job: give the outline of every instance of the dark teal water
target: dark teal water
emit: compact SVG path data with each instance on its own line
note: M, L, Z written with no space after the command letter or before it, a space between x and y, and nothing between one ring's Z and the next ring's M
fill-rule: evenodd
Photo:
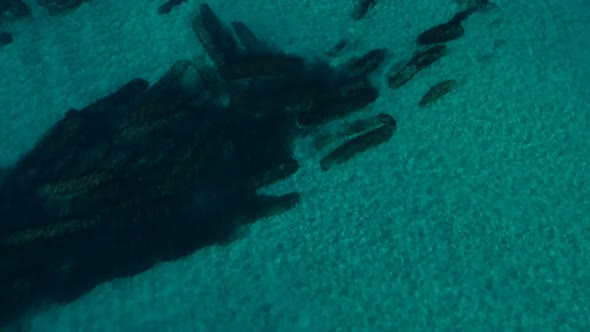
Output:
M379 90L379 98L363 114L390 113L397 121L397 130L391 139L324 173L318 163L327 150L313 147L317 131L296 140L294 154L302 167L294 176L263 190L276 195L298 190L303 200L294 209L259 221L240 231L237 240L226 246L211 246L176 261L162 263L134 277L108 281L67 305L46 307L25 320L25 331L583 331L590 326L590 246L589 108L590 44L586 37L590 22L588 4L581 0L528 2L497 0L496 7L465 19L463 37L447 43L448 55L396 90L387 87L387 76L400 69L415 54L417 34L449 19L461 8L454 1L381 1L357 22L350 17L354 5L347 1L257 1L242 4L215 1L209 4L225 23L239 19L274 47L312 59L328 59L326 54L342 37L350 41L339 59L329 59L334 66L376 47L386 47L391 55L370 79ZM207 57L191 28L191 18L199 4L188 1L164 16L156 14L160 1L90 1L64 16L48 16L45 9L30 1L33 19L15 21L3 19L0 29L12 32L15 41L0 48L0 164L7 167L32 148L41 135L70 108L82 108L136 76L154 83L176 59L203 59ZM457 80L456 88L426 108L417 105L431 86L449 78ZM336 133L344 125L336 123L320 134Z

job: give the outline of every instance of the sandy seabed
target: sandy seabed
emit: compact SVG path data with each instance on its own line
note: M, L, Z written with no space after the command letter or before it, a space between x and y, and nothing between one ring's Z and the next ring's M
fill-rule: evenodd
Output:
M383 77L389 68L407 60L414 50L413 40L422 31L449 18L459 8L450 0L419 0L381 1L374 14L356 23L349 18L350 1L249 0L247 4L220 0L208 2L224 21L241 19L256 33L284 50L318 59L344 35L353 42L352 54L386 46L393 55L377 78L382 93L370 112L388 112L397 119L398 129L391 141L323 174L305 139L296 148L303 167L295 176L266 190L273 192L301 191L304 203L289 212L256 223L228 247L209 247L181 260L160 265L136 277L107 282L70 305L45 309L27 320L29 331L223 331L541 331L548 330L581 331L590 329L590 88L590 38L590 3L581 0L497 1L498 9L474 15L465 22L466 36L449 44L449 55L398 90L387 89ZM48 17L40 7L32 6L35 19L13 24L14 43L0 50L0 165L10 165L31 147L39 137L70 108L85 106L133 78L142 77L154 82L175 60L199 58L204 53L189 25L198 4L190 1L164 17L156 14L160 1L149 0L119 1L90 1L66 17ZM432 84L451 77L460 80L460 87L431 107L422 109L416 104Z

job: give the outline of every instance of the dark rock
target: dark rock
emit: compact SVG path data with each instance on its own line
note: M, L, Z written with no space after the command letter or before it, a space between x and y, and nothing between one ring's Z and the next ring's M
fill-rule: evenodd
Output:
M356 58L348 62L342 69L347 77L352 79L364 77L372 73L383 63L386 58L387 54L387 50L383 48L379 48L370 51L364 55L358 58Z
M373 147L377 146L390 139L395 131L396 127L396 121L390 116L389 122L380 127L372 130L368 132L355 137L349 140L336 148L320 160L320 165L323 171L327 171L334 166L341 164L349 160L361 152Z
M13 42L13 38L11 33L7 32L0 32L0 47L10 44Z
M249 28L245 23L238 21L233 21L232 24L233 29L240 43L245 49L246 53L252 54L271 53L269 47L259 40L253 32Z
M31 16L31 12L29 7L21 0L2 0L0 3L0 23L2 20L2 16L8 16L9 18L18 19L26 18Z
M188 100L196 97L200 92L196 90L203 87L202 86L201 78L196 68L194 63L188 60L178 60L171 67L147 92L148 96L146 98L149 102L157 100L167 99Z
M272 77L291 76L300 73L304 70L304 60L299 56L295 56L283 54L246 54L229 61L224 65L219 66L219 73L224 79L231 80L250 78Z
M179 6L187 1L185 0L168 0L158 8L158 14L167 14L171 12L173 8Z
M330 94L317 98L309 109L303 111L300 115L299 120L299 125L306 126L320 125L343 117L360 110L377 99L379 95L379 91L375 88L367 85L356 88L341 87L345 93L338 93Z
M4 272L0 276L0 317L4 320L14 317L32 305L48 301L68 302L109 278L137 274L158 262L179 258L199 248L231 239L237 228L267 215L293 207L300 199L297 193L277 197L257 195L258 187L288 176L298 169L298 163L290 157L295 121L277 112L260 117L210 105L205 108L186 103L170 90L186 68L181 61L151 90L142 79L133 80L111 95L81 110L70 110L39 144L11 169L0 187L0 213L3 217L0 229L0 265Z
M85 0L39 0L39 4L47 9L50 15L54 16L67 14L73 11L79 7Z
M240 43L234 38L232 32L227 29L207 4L203 4L200 8L200 15L197 15L193 21L193 29L212 60L216 65L220 76L226 80L236 80L252 78L273 77L297 74L303 71L304 61L300 56L287 55L280 52L272 52L264 45L244 23L235 20L232 24Z
M199 13L194 18L192 24L193 30L213 62L218 66L224 66L228 61L232 59L238 54L239 48L238 42L234 38L232 32L226 27L212 10L208 4L201 4Z
M286 178L297 172L299 168L299 164L296 160L292 158L288 158L283 162L279 163L277 167L269 170L265 170L253 177L257 187L262 187L268 185Z
M427 30L419 35L417 39L417 43L421 45L435 44L439 43L443 43L460 38L464 35L464 29L460 22L451 20L452 21L442 24L441 24Z
M340 128L335 131L332 130L328 133L317 135L314 139L314 146L318 151L338 141L342 141L356 135L361 134L391 123L392 115L381 113L369 118L363 118L352 121L345 121Z
M72 109L42 137L38 144L11 168L0 183L0 294L0 324L10 320L40 304L71 301L106 280L137 274L161 262L177 259L206 246L231 242L242 227L268 215L292 208L302 199L298 193L275 196L260 195L259 188L287 177L298 170L299 164L293 157L293 139L308 132L298 124L316 125L343 117L362 108L377 99L379 94L366 77L350 78L324 63L304 63L303 58L277 52L259 53L241 47L208 5L204 4L192 27L217 67L199 69L190 61L177 61L153 87L141 78L132 80L113 93L79 110ZM321 167L325 170L391 137L395 128L393 117L381 116L349 129L370 131L358 135L334 150L323 159ZM374 65L366 64L358 67L359 72L367 74ZM230 97L230 104L217 101L222 94Z
M393 89L401 87L408 82L419 72L428 67L441 58L446 54L446 47L443 45L437 45L417 53L399 72L389 76L388 81L388 86Z
M259 219L265 217L275 215L280 213L291 209L298 205L301 201L301 196L298 192L294 192L279 196L263 195L259 196L259 200L255 206L255 219Z
M455 0L456 3L460 6L467 9L473 8L476 10L481 10L483 11L492 9L496 7L496 4L494 3L489 0Z
M378 0L356 0L357 2L351 16L352 16L353 20L357 21L361 19L377 4Z
M2 187L3 183L8 175L9 175L11 171L10 168L6 167L0 167L0 187Z
M419 103L419 107L425 107L434 103L443 96L449 93L457 84L457 80L453 79L449 79L451 80L446 80L438 83L432 86L421 99Z
M339 42L326 52L329 58L336 58L340 56L346 47L348 43L349 42L345 39L341 39Z
M311 103L329 90L333 90L331 83L335 82L332 77L334 75L328 70L319 66L319 68L308 68L291 76L277 76L265 79L256 79L251 81L242 89L238 91L234 91L231 96L231 102L235 107L256 110L260 113L279 110L298 110L307 108Z
M478 0L479 2L470 6L466 9L461 11L454 15L452 19L446 23L440 24L429 29L420 34L417 39L417 43L421 45L425 45L449 42L450 41L460 38L464 35L464 29L462 25L462 22L471 15L476 12L490 7L488 0Z

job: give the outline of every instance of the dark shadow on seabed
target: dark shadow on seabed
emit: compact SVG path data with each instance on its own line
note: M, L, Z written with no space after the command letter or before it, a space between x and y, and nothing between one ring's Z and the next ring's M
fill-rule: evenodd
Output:
M31 309L45 304L69 302L106 280L137 274L160 262L177 259L207 245L230 243L234 238L236 229L266 216L292 208L300 201L299 193L288 193L282 196L266 196L258 193L259 188L289 176L298 170L299 164L293 157L292 144L297 135L313 132L314 128L360 110L379 96L366 78L384 59L368 56L354 60L342 69L335 69L324 63L307 63L302 56L286 54L262 43L243 23L234 23L235 35L204 3L193 23L193 29L216 66L180 60L153 86L141 78L133 79L112 94L80 110L69 110L8 173L0 187L0 214L3 218L0 230L0 322L8 323ZM377 130L370 136L375 142L359 139L346 143L345 157L333 152L322 161L324 170L350 159L356 153L387 140L395 128L395 121L372 121L374 127L361 126L363 132ZM385 136L381 135L383 127L391 127Z
M176 259L208 245L229 243L236 237L236 229L269 215L293 208L302 198L295 192L279 196L262 196L257 189L294 174L300 168L291 148L297 135L315 135L326 124L360 113L381 94L371 83L370 76L388 56L385 48L377 48L338 67L321 62L310 62L298 55L286 54L262 41L243 22L233 21L230 27L219 20L208 4L202 4L192 23L192 28L214 65L178 60L154 86L140 78L133 79L112 94L80 110L69 110L14 167L0 172L0 325L8 324L32 309L46 304L70 302L108 279L135 275L160 262ZM337 145L320 159L321 170L326 171L391 138L398 124L390 114L381 113L347 123L337 132L317 137L316 146ZM474 12L490 7L488 0L474 0L476 8L460 12L448 23L436 25L417 38L417 44L436 44L417 51L401 70L388 73L386 79L391 89L399 89L447 55L445 44L464 35L461 22ZM453 85L442 82L431 89L419 103L423 107L430 105L452 90ZM376 1L362 1L363 14L371 10Z

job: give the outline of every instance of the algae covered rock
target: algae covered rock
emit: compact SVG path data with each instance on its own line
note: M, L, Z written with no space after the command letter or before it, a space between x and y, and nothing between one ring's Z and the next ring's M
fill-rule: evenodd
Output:
M425 94L421 99L419 103L419 107L425 107L430 105L434 103L447 94L456 87L457 83L457 79L450 79L438 83L432 86Z

